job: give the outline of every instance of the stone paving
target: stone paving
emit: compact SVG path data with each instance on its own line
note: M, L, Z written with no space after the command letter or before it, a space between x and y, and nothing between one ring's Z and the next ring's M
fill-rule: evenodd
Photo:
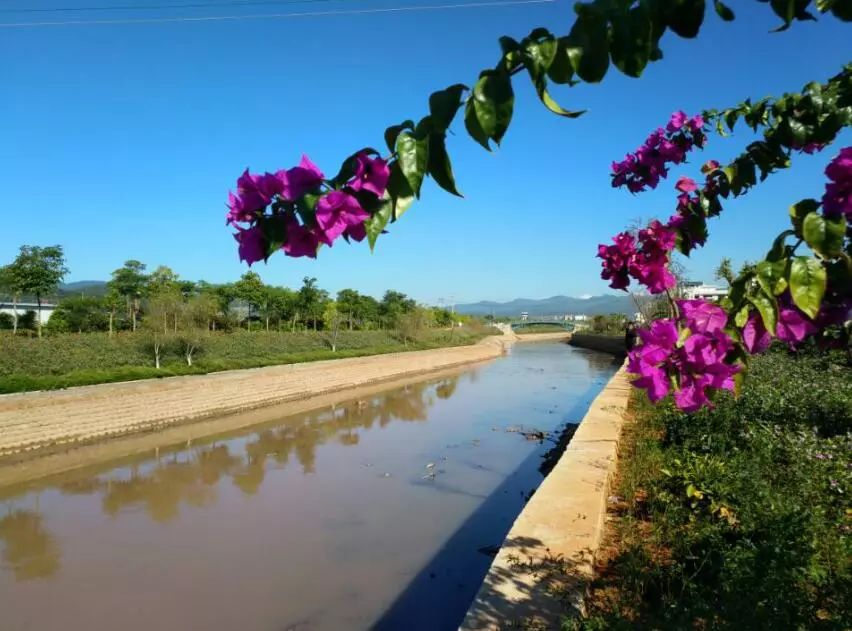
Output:
M0 457L40 450L47 447L68 446L139 432L156 430L187 422L251 409L457 366L500 356L516 338L509 334L487 338L474 345L268 367L208 374L79 387L64 390L0 395Z

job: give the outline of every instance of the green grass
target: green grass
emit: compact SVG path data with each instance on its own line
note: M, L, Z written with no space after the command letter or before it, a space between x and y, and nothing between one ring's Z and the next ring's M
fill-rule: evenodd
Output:
M0 393L58 389L84 385L207 373L220 371L362 356L472 344L495 330L471 327L454 331L428 330L419 334L416 340L403 343L396 334L386 331L341 331L338 336L336 353L331 351L327 336L321 333L242 332L210 335L204 338L191 366L185 363L178 338L169 339L163 347L160 370L154 367L154 360L143 335L127 333L110 337L105 334L64 334L38 339L5 335L0 340Z
M567 629L852 629L852 506L848 497L852 490L852 371L841 356L792 356L782 350L754 359L750 376L739 399L723 395L714 410L687 416L667 405L652 407L641 395L634 396L635 423L629 425L623 442L619 478L613 493L617 497L611 554L593 587L587 619L565 621Z

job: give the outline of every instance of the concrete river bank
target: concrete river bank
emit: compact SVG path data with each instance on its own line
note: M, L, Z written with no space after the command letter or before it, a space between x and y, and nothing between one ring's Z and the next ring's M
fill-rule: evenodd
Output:
M459 625L500 543L529 495L543 479L538 467L552 443L533 432L553 432L582 418L590 402L617 368L609 356L555 342L514 346L508 356L483 364L451 370L393 387L378 387L346 402L283 417L273 408L253 412L253 425L173 443L167 434L151 434L144 450L0 490L0 601L4 629L359 629L454 629Z

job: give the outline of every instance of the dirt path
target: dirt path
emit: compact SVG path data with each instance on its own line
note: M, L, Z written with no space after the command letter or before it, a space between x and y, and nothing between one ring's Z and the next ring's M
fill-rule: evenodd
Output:
M483 340L476 345L233 371L210 374L80 387L57 391L24 393L0 396L0 460L17 462L30 453L52 451L113 437L168 428L179 424L291 401L298 401L399 378L403 378L498 357L519 338L509 331ZM538 339L552 336L534 335Z

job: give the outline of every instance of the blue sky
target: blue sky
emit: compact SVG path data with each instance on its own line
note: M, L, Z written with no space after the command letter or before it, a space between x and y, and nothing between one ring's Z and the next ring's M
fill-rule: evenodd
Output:
M0 262L11 260L20 244L64 244L71 272L67 280L104 279L127 258L171 266L183 277L218 282L233 280L244 271L223 218L225 196L246 165L259 172L293 166L304 151L330 175L350 152L365 145L383 147L382 132L387 125L426 114L428 93L456 82L472 83L478 71L496 63L499 35L521 37L537 25L564 33L573 21L570 1L548 4L438 11L195 23L0 28L0 172L5 230L0 231ZM852 57L847 27L830 16L771 35L777 20L765 4L737 1L738 21L726 25L712 15L697 41L665 36L663 62L651 65L641 80L630 80L612 69L602 84L555 89L555 96L568 108L589 110L580 120L562 120L542 108L524 77L518 77L515 119L501 149L489 155L468 138L458 120L449 147L463 200L451 197L429 182L421 200L379 240L374 255L365 244L324 249L316 262L277 256L256 268L266 282L296 287L307 274L332 291L349 286L375 295L393 286L427 302L453 297L458 301L607 293L595 256L596 246L637 218L668 217L674 206L673 182L680 173L695 175L702 160L731 158L750 138L743 134L731 139L712 138L707 149L653 193L634 197L609 186L609 164L634 148L676 108L689 113L798 88L811 79L826 79ZM773 177L712 222L709 245L686 262L692 278L711 280L713 269L723 255L739 261L760 256L785 223L788 204L823 190L822 170L836 149L822 155L797 157L795 170ZM419 2L337 1L287 6L82 13L14 14L9 8L125 4L114 0L14 0L4 3L0 22L67 19L290 12L407 5Z

